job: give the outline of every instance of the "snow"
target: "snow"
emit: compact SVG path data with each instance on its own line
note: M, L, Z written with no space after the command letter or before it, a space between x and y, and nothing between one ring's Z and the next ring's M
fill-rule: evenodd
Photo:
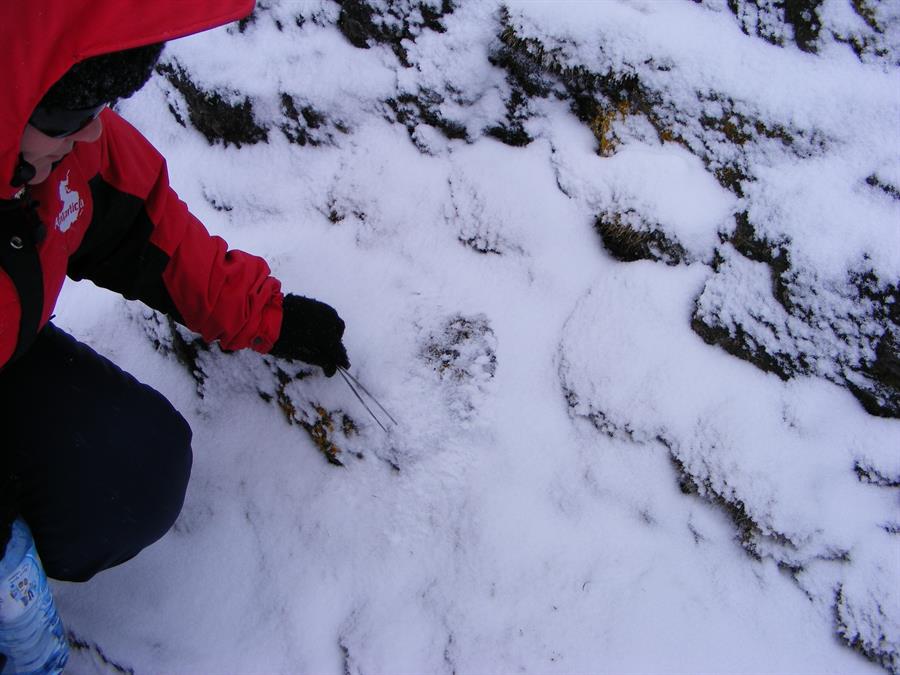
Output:
M171 43L166 50L202 86L250 98L270 141L242 147L215 145L168 113L186 105L161 76L120 108L166 155L173 184L198 217L232 246L263 255L287 290L327 301L345 318L352 371L400 422L387 435L370 419L340 378L307 377L284 388L293 401L349 415L360 433L344 437L343 468L328 464L307 434L279 409L272 360L252 354L203 353L203 383L147 339L166 335L150 311L83 283L66 286L55 321L167 396L194 427L194 470L183 513L170 533L135 559L82 585L54 584L64 622L88 646L73 655L71 672L186 672L283 673L883 673L846 643L874 645L900 663L900 516L895 488L863 480L860 471L888 478L900 475L900 423L870 415L835 379L844 365L869 361L884 327L865 323L871 312L848 288L847 272L872 270L887 284L900 278L900 203L865 179L898 185L900 74L882 63L865 63L833 40L816 56L744 35L723 2L507 2L511 25L555 48L555 59L597 71L638 72L685 143L663 142L645 115L615 122L618 149L602 158L590 129L554 96L528 102L531 145L513 148L483 134L503 113L510 86L503 71L487 60L501 30L496 2L464 2L443 20L446 33L424 30L406 45L410 69L384 44L356 49L338 32L335 3L270 1L243 33L233 26ZM724 244L742 210L771 242L782 242L801 271L797 287L822 289L802 299L831 326L859 317L859 332L817 332L772 299L770 268ZM619 262L606 253L593 226L599 212L629 209L686 248L687 263ZM732 329L756 319L769 353L801 354L817 367L787 382L704 342L690 327L695 310ZM739 152L697 121L718 111L790 131L795 145L761 135L739 150L752 174L741 197L720 185L712 171ZM400 125L386 100L438 91L442 118L462 124L469 140L449 139L432 125ZM283 92L324 114L320 145L292 145L278 129ZM855 13L829 1L829 25L854 25Z

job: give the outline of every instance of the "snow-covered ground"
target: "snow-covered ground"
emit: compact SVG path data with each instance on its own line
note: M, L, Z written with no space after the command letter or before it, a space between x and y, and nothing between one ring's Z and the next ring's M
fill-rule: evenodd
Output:
M71 672L298 673L873 673L900 670L900 423L897 410L897 293L900 271L900 10L866 0L811 2L815 39L771 1L469 2L266 0L250 22L170 43L162 73L119 109L166 154L173 183L197 216L233 246L265 256L287 290L327 300L345 317L352 371L400 422L385 434L341 381L254 355L176 349L193 338L147 310L85 284L69 284L58 306L58 323L170 398L194 426L194 471L184 511L172 532L137 558L82 585L55 585L64 620L76 643ZM326 462L322 445L344 465Z

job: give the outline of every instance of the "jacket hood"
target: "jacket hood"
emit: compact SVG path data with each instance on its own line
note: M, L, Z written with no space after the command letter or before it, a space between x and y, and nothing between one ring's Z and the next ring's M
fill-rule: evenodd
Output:
M0 97L0 199L10 199L18 190L9 185L18 159L21 135L32 112L47 90L75 64L92 56L174 39L216 27L245 17L253 10L254 0L94 0L88 3L71 0L3 0L0 4L0 70L3 74L3 91Z

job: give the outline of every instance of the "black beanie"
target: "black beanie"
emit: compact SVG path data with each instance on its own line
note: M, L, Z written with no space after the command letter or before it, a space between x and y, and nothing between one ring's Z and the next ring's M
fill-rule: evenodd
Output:
M50 89L44 96L39 105L43 107L79 110L129 97L142 87L150 77L165 43L157 43L151 45L92 57L76 64L59 80Z

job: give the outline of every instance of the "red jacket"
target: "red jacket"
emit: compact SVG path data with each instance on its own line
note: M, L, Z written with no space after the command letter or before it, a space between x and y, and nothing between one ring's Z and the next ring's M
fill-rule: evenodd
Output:
M50 317L66 275L89 280L172 315L209 342L217 340L227 349L251 348L267 353L281 331L281 286L262 259L227 247L222 239L210 235L170 188L164 159L139 132L111 110L102 112L103 134L96 143L79 143L44 182L21 193L9 184L17 162L22 132L33 109L52 84L74 64L91 56L181 37L242 18L252 10L254 0L97 0L87 3L66 0L13 0L0 3L0 196L0 366L23 352Z

